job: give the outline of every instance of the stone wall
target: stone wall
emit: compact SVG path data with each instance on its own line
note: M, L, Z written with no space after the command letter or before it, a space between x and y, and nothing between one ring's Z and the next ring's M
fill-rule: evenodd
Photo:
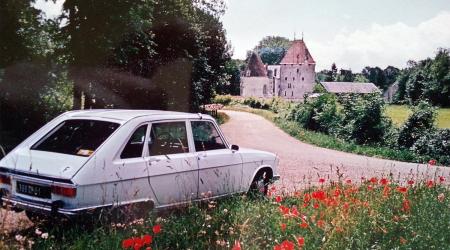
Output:
M313 90L315 82L315 64L289 64L281 65L280 72L280 82L277 95L287 99L302 100L306 93L311 93Z
M270 78L266 77L241 77L241 96L246 97L272 97L273 95L272 81Z

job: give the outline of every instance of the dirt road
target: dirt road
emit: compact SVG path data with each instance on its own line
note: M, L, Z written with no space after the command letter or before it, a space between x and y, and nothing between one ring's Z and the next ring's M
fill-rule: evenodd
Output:
M337 173L338 169L344 178L349 178L360 181L361 177L385 176L392 174L394 178L402 181L412 178L423 178L427 179L432 178L436 175L443 175L449 180L450 168L430 166L423 164L408 163L363 156L317 147L300 141L292 137L277 127L272 123L261 117L250 113L233 111L223 111L230 117L229 121L221 126L224 133L230 142L241 147L248 147L272 152L277 154L280 159L279 171L282 178L281 184L289 187L303 185L309 180L316 183L319 177L337 179Z

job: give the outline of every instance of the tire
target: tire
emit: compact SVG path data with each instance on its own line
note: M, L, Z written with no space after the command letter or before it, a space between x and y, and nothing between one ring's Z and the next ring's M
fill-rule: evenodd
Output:
M263 170L263 171L258 172L251 184L250 187L249 194L253 196L266 196L268 192L268 187L271 182L271 179L267 170Z

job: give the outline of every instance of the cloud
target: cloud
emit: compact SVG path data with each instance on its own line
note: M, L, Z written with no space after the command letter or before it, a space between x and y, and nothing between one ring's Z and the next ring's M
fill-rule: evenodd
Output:
M446 48L450 47L450 12L446 11L440 13L434 17L415 26L409 26L401 22L387 25L381 25L374 22L368 30L358 30L350 32L344 30L329 41L306 41L309 48L317 63L317 70L328 69L333 62L336 62L338 68L350 68L354 71L359 71L366 66L376 66L385 67L392 65L400 68L405 67L408 60L420 60L428 57L432 57L438 48L442 47Z

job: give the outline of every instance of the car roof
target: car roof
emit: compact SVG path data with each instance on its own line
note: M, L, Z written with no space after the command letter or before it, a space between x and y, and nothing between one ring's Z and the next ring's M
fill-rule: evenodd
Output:
M115 109L93 109L89 110L78 110L66 112L65 115L71 118L85 118L90 119L101 118L115 120L124 122L140 117L148 117L155 120L164 119L197 119L201 117L204 118L212 118L208 115L183 112L168 111L156 110L137 110Z

